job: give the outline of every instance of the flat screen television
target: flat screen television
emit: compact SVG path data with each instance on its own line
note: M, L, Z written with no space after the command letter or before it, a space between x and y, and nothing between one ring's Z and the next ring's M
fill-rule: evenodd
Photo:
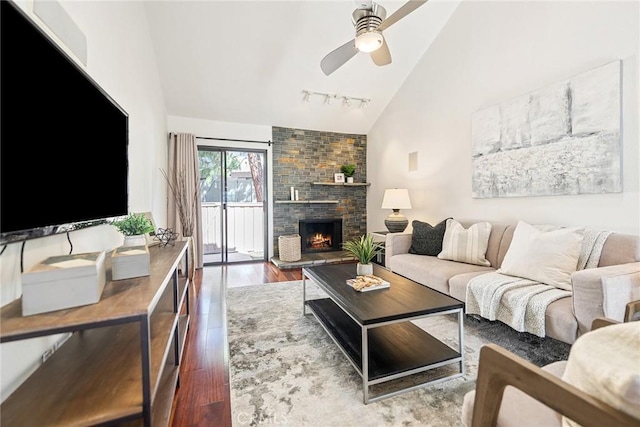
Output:
M128 210L128 114L42 30L20 9L11 2L2 0L0 14L0 244L32 238L102 222L109 218L126 215Z

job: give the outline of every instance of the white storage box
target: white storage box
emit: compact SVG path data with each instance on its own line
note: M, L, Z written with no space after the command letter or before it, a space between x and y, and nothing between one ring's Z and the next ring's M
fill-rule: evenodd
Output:
M35 266L28 271L22 274L22 314L25 316L91 304L99 302L106 281L105 260L105 251L50 257Z
M145 244L138 246L122 246L115 249L112 253L111 259L112 263L112 280L118 280L137 277L146 276L150 275L150 258L148 248Z

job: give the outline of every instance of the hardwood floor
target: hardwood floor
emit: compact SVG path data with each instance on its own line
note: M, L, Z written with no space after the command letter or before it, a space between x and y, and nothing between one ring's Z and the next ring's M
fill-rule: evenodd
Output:
M232 426L230 401L229 370L226 319L225 289L229 287L260 283L267 283L296 280L301 280L301 269L280 270L271 263L253 263L206 267L197 271L191 289L190 311L191 321L180 371L179 385L174 398L171 425L175 427L200 426L215 427Z

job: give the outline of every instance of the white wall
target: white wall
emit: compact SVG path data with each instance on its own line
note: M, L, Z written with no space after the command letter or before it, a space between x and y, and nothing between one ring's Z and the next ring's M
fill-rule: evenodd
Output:
M198 137L219 138L232 140L263 141L272 141L272 127L268 126L216 121L173 116L168 116L168 127L170 132L182 132L194 134ZM199 145L230 148L266 150L268 176L267 181L267 195L269 215L268 220L268 258L273 257L273 220L272 216L273 208L273 179L271 171L273 163L272 146L261 143L197 139Z
M484 219L515 222L519 219L534 223L593 226L634 234L640 233L640 205L638 76L639 30L639 2L599 2L527 1L507 2L463 1L368 135L368 178L372 183L368 199L369 231L384 229L384 218L391 212L380 209L384 188L409 188L414 209L403 211L409 220L418 219L434 224L449 216L461 219ZM476 111L608 63L621 58L623 66L623 192L615 194L483 199L471 199L471 114ZM408 153L418 152L418 170L408 172Z
M86 36L88 55L86 71L129 115L129 210L134 212L151 211L158 226L166 226L166 183L159 168L166 168L167 145L166 114L152 46L148 31L145 13L142 2L90 2L62 1L62 6ZM40 338L0 345L0 376L1 396L3 400L37 367L42 354L59 336L47 338ZM20 242L8 245L0 259L0 302L3 306L20 297L21 293L20 274ZM75 253L112 249L122 243L122 237L112 226L105 225L70 233ZM46 257L68 253L69 246L64 235L26 241L23 260L25 271ZM23 0L16 3L50 34L46 27L32 12L32 2ZM87 150L93 153L96 161L100 161L100 151L109 147L93 147L88 137Z

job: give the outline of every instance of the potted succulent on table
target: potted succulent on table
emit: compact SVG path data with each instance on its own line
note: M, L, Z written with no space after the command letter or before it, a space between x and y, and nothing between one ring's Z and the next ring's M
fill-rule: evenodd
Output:
M342 166L341 167L341 171L345 176L347 179L347 183L353 183L353 176L355 172L355 165L353 164L347 164Z
M125 238L123 246L140 246L146 244L145 234L155 231L153 225L150 219L143 213L136 214L131 212L127 216L111 221L111 224L115 226L118 231L123 234Z
M374 242L372 234L366 234L355 239L347 241L342 245L344 250L354 256L358 262L356 269L357 275L362 275L373 274L373 265L371 262L378 254L382 252L383 246L381 242Z

